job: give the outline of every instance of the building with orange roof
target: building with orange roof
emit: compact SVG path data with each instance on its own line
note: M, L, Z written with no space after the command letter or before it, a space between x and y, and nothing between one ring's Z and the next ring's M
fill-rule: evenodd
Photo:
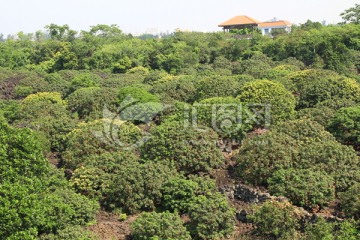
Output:
M258 29L260 29L263 35L271 35L272 30L277 29L282 29L286 31L284 32L290 33L291 31L292 24L290 22L283 20L278 20L275 18L269 21L263 22L258 25Z
M237 16L230 19L218 25L218 26L223 28L224 31L229 31L235 29L243 29L248 28L246 29L252 28L250 29L257 28L258 26L261 22L253 18L244 15L242 16Z
M242 16L237 16L230 19L225 22L218 25L218 26L223 28L224 32L233 30L238 29L248 29L252 30L255 29L259 29L263 35L271 35L271 31L275 29L284 29L286 33L290 33L292 24L290 22L283 20L278 20L275 18L271 20L265 22L261 22L253 18L244 15Z

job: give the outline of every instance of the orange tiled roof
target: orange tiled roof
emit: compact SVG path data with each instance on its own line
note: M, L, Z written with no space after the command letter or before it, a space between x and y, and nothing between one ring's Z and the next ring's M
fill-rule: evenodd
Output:
M257 24L261 23L261 22L257 20L247 16L237 16L233 18L232 18L225 22L220 24L219 27L231 26L236 25L242 25L253 24Z
M290 22L286 21L276 21L272 22L264 22L259 24L260 29L261 28L270 27L276 27L287 26L291 26L292 24Z

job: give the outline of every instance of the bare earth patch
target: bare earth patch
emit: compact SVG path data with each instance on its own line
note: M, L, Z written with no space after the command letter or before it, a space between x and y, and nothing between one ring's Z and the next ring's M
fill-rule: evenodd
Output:
M121 240L130 239L130 225L137 217L136 215L130 216L124 221L120 221L118 220L118 216L114 214L105 212L104 211L100 211L97 215L96 217L97 223L87 228L101 240Z

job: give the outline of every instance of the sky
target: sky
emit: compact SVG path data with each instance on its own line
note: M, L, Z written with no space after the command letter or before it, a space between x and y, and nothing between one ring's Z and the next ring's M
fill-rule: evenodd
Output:
M325 20L329 23L337 23L341 21L340 13L353 6L360 0L231 0L181 0L177 1L171 0L63 0L59 1L49 0L0 0L0 33L6 34L14 34L22 31L26 33L35 32L39 30L44 30L44 26L53 23L61 25L68 24L73 30L89 30L91 26L99 24L117 24L124 32L133 34L149 32L172 32L177 29L196 31L217 31L222 30L217 25L235 16L246 15L261 21L267 21L275 17L282 20L287 20L293 23L304 23L308 19L321 22Z

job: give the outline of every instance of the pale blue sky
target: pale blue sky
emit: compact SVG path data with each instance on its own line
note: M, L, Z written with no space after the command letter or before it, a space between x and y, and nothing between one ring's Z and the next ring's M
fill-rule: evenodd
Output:
M359 2L359 0L248 0L182 0L178 1L168 0L63 0L56 1L49 0L0 0L0 33L8 34L23 31L27 33L42 30L44 26L51 23L60 24L69 24L72 29L79 30L88 30L90 26L98 24L118 24L123 31L130 33L143 32L155 28L161 31L172 31L177 28L201 31L213 31L220 30L216 25L230 18L239 15L247 15L264 22L275 17L297 23L302 23L309 19L316 21L321 21L325 20L329 23L336 23L341 21L339 14Z

